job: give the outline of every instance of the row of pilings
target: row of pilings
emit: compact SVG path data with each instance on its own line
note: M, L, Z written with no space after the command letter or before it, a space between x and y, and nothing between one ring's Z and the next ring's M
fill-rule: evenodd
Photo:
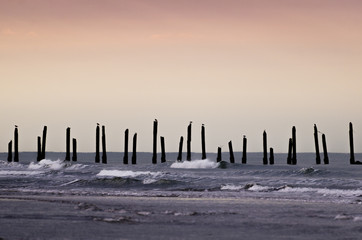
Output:
M100 134L100 126L97 122L96 131L96 141L95 162L100 163L107 164L106 138L105 127L103 124L101 135ZM323 160L323 164L329 164L329 160L327 148L326 138L325 134L318 131L316 124L314 126L314 134L316 158L316 164L321 164L318 133L322 134ZM292 165L297 165L296 134L296 127L292 126L292 135L289 139L288 146L287 164ZM19 148L18 150L19 135L18 126L15 125L14 136L14 157L12 152L13 144L12 139L8 144L8 162L19 162ZM77 161L77 139L73 138L72 141L73 152L72 159L70 154L71 142L70 128L66 128L66 152L65 161ZM38 136L37 139L37 162L46 158L46 148L47 126L44 126L42 137ZM274 165L274 149L269 147L269 159L268 156L267 134L264 129L263 136L263 165ZM157 165L158 122L156 118L153 123L153 144L152 163ZM350 164L362 164L361 162L355 160L354 151L353 128L353 124L349 123L350 162ZM129 164L129 159L128 153L129 145L129 129L126 129L124 133L124 149L123 164ZM190 122L187 128L187 151L186 160L191 162L191 144L192 122ZM133 164L137 164L137 133L134 133L133 138L133 142L131 162ZM206 160L205 127L202 123L201 130L202 158ZM245 164L247 163L247 139L244 134L243 139L242 158L240 163ZM160 136L161 150L161 163L166 162L165 137ZM177 161L182 161L183 143L184 139L182 135L180 138ZM228 145L230 157L230 163L235 163L235 159L233 150L232 141L228 141ZM221 147L217 147L217 162L222 162L222 151ZM102 156L100 156L100 146L102 147ZM100 145L100 140L102 144Z

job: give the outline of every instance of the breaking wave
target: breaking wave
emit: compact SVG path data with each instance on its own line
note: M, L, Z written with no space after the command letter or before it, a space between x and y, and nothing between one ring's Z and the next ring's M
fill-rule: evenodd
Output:
M210 169L217 168L219 165L220 164L207 159L203 160L195 160L191 161L177 162L173 163L170 167L173 168L192 169Z

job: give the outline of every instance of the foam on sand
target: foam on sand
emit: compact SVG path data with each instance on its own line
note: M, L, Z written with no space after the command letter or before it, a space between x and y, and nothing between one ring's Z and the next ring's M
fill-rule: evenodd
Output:
M220 164L207 159L203 160L195 160L191 161L177 162L174 163L169 167L174 168L193 169L204 169L217 168L219 165Z

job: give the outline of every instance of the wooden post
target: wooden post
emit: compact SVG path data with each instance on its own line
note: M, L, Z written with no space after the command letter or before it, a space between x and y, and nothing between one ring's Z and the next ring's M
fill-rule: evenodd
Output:
M66 155L65 159L66 161L70 161L70 128L69 126L66 130Z
M163 136L160 136L161 148L161 163L162 163L166 162L166 158L165 147L165 141Z
M46 153L46 142L47 130L47 126L44 126L43 130L42 145L41 155L41 159L45 159L46 155L45 157Z
M222 160L222 158L221 147L218 147L217 160L217 162L221 162Z
M314 138L315 142L316 158L316 164L321 164L321 160L320 156L319 145L318 134L318 130L316 124L314 124Z
M206 153L205 138L205 127L203 123L202 126L201 132L202 144L202 159L206 159L207 157L206 158Z
M74 137L73 139L73 152L72 161L77 161L77 141Z
M191 134L192 126L192 122L190 122L189 126L188 124L187 133L187 156L186 160L191 161Z
M234 154L233 152L232 141L229 141L228 145L229 147L230 159L230 163L235 163Z
M289 138L288 152L287 163L287 164L291 165L289 164L292 164L292 148L293 142L292 138Z
M292 164L295 165L297 164L297 160L296 145L296 128L297 127L293 126L292 131L293 148Z
M247 162L247 139L245 135L243 137L243 149L242 160L242 164L246 164Z
M355 164L354 148L353 131L353 126L351 122L349 124L349 134L350 150L350 164Z
M41 138L39 135L37 138L37 161L41 161L42 159L41 143Z
M267 151L267 134L265 130L263 133L263 164L266 165L268 164Z
M329 160L328 155L327 147L325 134L322 134L322 140L324 155L324 164L329 164Z
M107 160L106 145L106 140L105 127L103 124L102 129L102 162L103 164L107 164Z
M19 162L19 158L18 145L18 129L16 125L14 133L14 162Z
M153 164L157 164L157 135L158 127L158 123L157 119L154 120L153 129L153 153L152 162Z
M12 139L8 144L8 160L7 158L8 162L12 162Z
M128 164L128 148L129 134L129 130L127 129L125 130L124 147L124 153L123 162L124 164Z
M132 164L136 164L137 162L137 133L135 133L133 137L133 149L132 160Z
M165 142L164 137L160 137L161 145L161 163L167 162L166 161L166 157L165 148Z
M179 150L178 154L177 161L182 161L182 156L183 142L183 136L181 136L180 139L179 146Z
M100 163L100 130L99 123L97 123L96 132L96 150L95 163Z
M274 152L273 148L270 148L270 154L269 163L270 165L274 165Z

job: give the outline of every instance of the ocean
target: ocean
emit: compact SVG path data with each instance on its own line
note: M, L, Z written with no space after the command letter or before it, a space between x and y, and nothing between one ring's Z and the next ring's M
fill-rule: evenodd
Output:
M192 154L193 161L176 162L177 153L167 153L167 163L160 163L160 154L158 158L158 164L151 164L152 153L137 153L137 165L123 165L123 153L108 152L108 164L94 163L95 153L78 153L78 162L64 161L65 153L48 152L44 160L37 162L35 152L20 152L20 163L7 163L5 152L0 154L0 239L193 239L266 239L362 239L362 165L349 165L349 154L337 153L329 153L329 165L315 165L315 153L299 153L297 157L298 165L286 165L287 154L275 153L275 165L262 165L262 153L248 153L248 164L241 164L241 152L235 152L235 164L228 163L229 153L223 153L223 163L216 163L216 154L209 152L207 160L199 160L202 156L196 152ZM362 159L362 154L356 154L356 160Z

